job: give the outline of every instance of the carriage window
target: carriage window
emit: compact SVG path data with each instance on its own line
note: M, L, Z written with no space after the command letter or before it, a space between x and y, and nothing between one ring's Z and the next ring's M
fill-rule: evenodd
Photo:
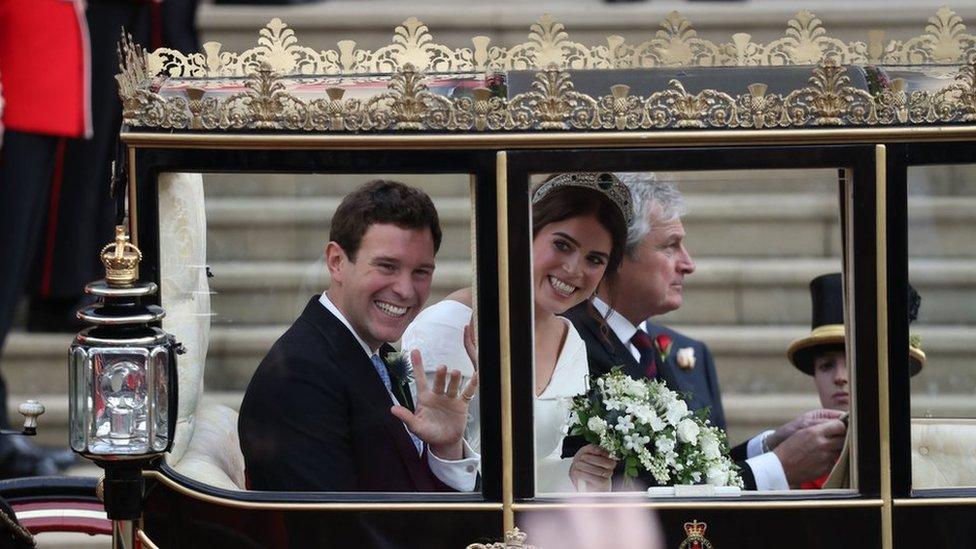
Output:
M912 430L912 475L914 488L976 487L976 478L971 463L976 441L976 344L976 250L971 240L976 223L976 165L941 165L908 168L909 281L920 297L914 321L909 325L910 347Z
M474 491L480 467L479 404L477 387L470 383L475 370L477 342L472 319L476 295L473 256L473 206L469 174L346 174L163 174L159 180L161 299L167 315L163 324L188 350L179 361L180 405L175 446L167 461L178 472L209 485L232 490L377 492ZM437 373L441 364L460 374ZM421 363L411 359L411 350L419 350ZM439 413L423 415L425 407Z
M532 286L534 305L534 397L535 484L538 495L650 490L651 496L736 493L735 484L747 490L856 488L847 447L854 442L845 425L855 394L846 358L840 190L848 171L833 169L651 173L534 174L531 179L532 243ZM814 466L800 467L786 460L813 449L795 427L804 415L813 429L823 429L835 456ZM670 488L679 484L723 486L718 488ZM787 477L770 473L779 459ZM639 204L634 222L625 218L634 211L632 202Z

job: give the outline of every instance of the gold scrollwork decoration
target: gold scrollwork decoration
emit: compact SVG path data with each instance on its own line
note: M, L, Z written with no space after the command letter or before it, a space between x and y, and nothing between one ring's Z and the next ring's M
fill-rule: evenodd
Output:
M775 94L766 94L768 87L765 83L754 83L747 86L748 93L738 96L736 100L736 117L739 127L757 129L787 125L786 115L783 98Z
M725 93L707 89L695 94L688 93L680 81L671 79L665 91L653 93L646 101L644 107L651 119L652 127L657 128L673 127L677 128L736 127L735 99Z
M966 32L966 27L961 18L947 6L941 6L934 17L929 17L924 34L903 42L894 42L886 51L883 61L887 63L912 64L940 63L949 64L969 62L976 48L976 36Z
M663 90L653 91L647 96L631 94L628 85L613 85L608 95L594 97L576 90L570 72L554 65L536 73L530 90L505 99L484 88L475 88L472 94L451 98L430 91L424 74L409 64L391 76L387 91L365 99L344 97L346 91L337 87L325 88L326 96L303 100L289 92L281 75L265 62L245 80L245 90L223 98L208 96L204 90L191 87L163 96L148 73L133 70L119 76L125 123L131 126L182 129L269 129L338 132L439 130L446 131L612 130L774 128L976 122L976 62L964 65L949 85L934 91L907 91L905 81L897 77L874 94L852 85L847 68L829 57L812 69L808 85L783 95L769 92L766 83L753 83L738 96L707 88L691 94L680 80L672 79ZM123 64L141 67L137 46L130 50L123 47Z
M644 68L660 66L708 66L729 64L729 59L722 54L722 47L710 41L699 38L690 21L675 11L671 11L661 24L653 39L633 47L622 45L618 48L627 51L632 51L629 66Z
M530 26L527 41L507 47L491 45L491 37L474 36L469 47L453 48L436 42L427 25L413 16L394 28L391 44L372 50L358 49L355 40L338 41L335 49L317 50L300 44L294 31L276 17L259 32L258 45L239 54L221 51L222 45L214 41L203 44L203 53L185 54L164 47L149 53L145 64L149 74L176 77L243 77L259 68L263 60L281 75L392 74L410 64L420 72L445 72L543 70L552 65L567 69L618 68L646 68L664 66L760 66L817 64L829 58L840 64L868 63L911 64L954 64L968 62L976 53L976 36L969 34L960 16L947 7L942 7L930 18L921 35L905 41L884 41L884 33L871 31L864 41L848 42L829 36L821 19L807 10L800 11L786 23L784 35L766 44L753 42L749 33L735 33L728 42L715 42L699 37L691 22L676 11L668 14L650 39L629 44L620 36L610 35L601 44L587 45L573 40L564 25L546 14Z
M852 87L847 72L847 67L840 66L833 58L829 58L814 70L810 82L810 86L790 93L785 99L785 108L793 125L835 126L848 125L873 125L877 123L875 100L871 94L863 90Z
M813 65L829 59L839 64L867 63L867 46L862 42L846 43L838 39L827 36L821 20L809 11L803 10L788 22L788 27L785 36L772 42L765 47L764 55L759 64L764 65Z
M546 70L537 74L532 86L533 91L519 94L510 99L509 105L518 112L534 114L539 128L543 130L563 130L571 127L581 129L591 129L597 127L597 101L587 95L577 92L567 71L559 69L556 65L550 65ZM520 119L515 122L520 126L529 119Z
M667 16L650 40L628 44L621 36L608 36L605 43L590 46L573 40L563 24L546 15L532 25L526 42L509 47L492 45L490 37L474 36L470 47L453 49L436 42L424 22L411 17L395 28L392 44L373 50L358 49L354 40L339 41L336 49L319 51L300 45L296 33L277 17L259 32L258 46L241 53L222 52L220 43L208 42L200 53L185 54L165 48L148 53L124 35L119 48L120 72L117 78L125 122L131 126L200 130L229 129L278 129L339 132L392 130L487 131L538 130L629 130L671 128L757 128L976 122L976 40L956 13L945 6L929 19L922 35L906 41L886 41L882 32L870 32L867 42L845 42L829 36L820 18L805 10L792 17L783 36L766 44L755 43L747 33L734 34L730 42L716 43L700 38L690 22L675 11ZM757 82L738 95L706 89L690 94L681 80L671 80L663 90L650 90L648 96L634 95L626 85L611 86L610 94L594 97L575 90L570 70L702 66L770 66L774 65L814 65L808 86L781 94L770 94L765 83ZM845 65L873 63L904 64L964 64L954 82L938 90L909 90L905 81L897 78L872 93L852 86ZM426 73L492 73L518 69L538 71L530 90L507 99L482 88L462 97L448 98L427 89ZM345 98L341 87L327 87L323 96L303 100L290 92L283 78L316 78L378 73L389 77L389 89L370 98ZM244 91L222 97L181 78L243 79ZM181 85L167 87L170 78Z
M630 86L621 84L611 86L611 94L598 99L599 116L602 121L602 129L631 130L640 129L647 126L643 114L642 99L638 96L630 95Z
M953 107L957 107L961 114L961 120L965 122L976 122L976 59L962 68L955 78L956 83L936 93L936 103L941 107L939 110L940 114L944 111L951 120ZM939 116L940 122L945 117Z

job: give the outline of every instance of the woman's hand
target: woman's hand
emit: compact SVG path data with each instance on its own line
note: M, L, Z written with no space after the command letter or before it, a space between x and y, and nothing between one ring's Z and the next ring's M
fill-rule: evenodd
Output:
M578 492L609 492L611 488L611 478L619 460L612 458L606 450L594 444L588 444L577 451L570 466L569 475Z

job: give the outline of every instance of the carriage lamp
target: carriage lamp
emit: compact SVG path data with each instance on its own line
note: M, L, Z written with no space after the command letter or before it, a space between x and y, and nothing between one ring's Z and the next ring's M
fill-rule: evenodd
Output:
M98 297L98 302L78 311L78 318L92 325L79 333L69 350L69 420L71 449L94 461L106 470L105 501L110 518L129 518L124 516L136 512L141 494L141 469L171 448L176 420L176 354L183 350L172 336L152 325L164 318L164 310L158 305L143 303L157 292L157 284L138 281L138 267L143 255L129 240L124 227L118 226L115 241L103 248L100 255L105 268L105 279L86 286L86 293ZM119 504L113 517L110 500Z

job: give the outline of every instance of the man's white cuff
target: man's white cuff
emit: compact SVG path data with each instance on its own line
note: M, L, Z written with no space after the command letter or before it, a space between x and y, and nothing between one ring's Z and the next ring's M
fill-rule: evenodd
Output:
M775 432L772 430L767 430L754 437L748 441L746 456L748 458L752 458L766 453L764 443L767 437Z
M476 453L469 445L466 440L462 439L463 451L463 457L459 460L445 460L440 458L428 449L427 453L429 466L434 475L448 486L460 492L472 492L475 488L480 467L480 454Z
M767 452L758 456L747 459L746 463L752 471L756 481L756 490L787 490L789 487L783 467L775 453L771 452Z

